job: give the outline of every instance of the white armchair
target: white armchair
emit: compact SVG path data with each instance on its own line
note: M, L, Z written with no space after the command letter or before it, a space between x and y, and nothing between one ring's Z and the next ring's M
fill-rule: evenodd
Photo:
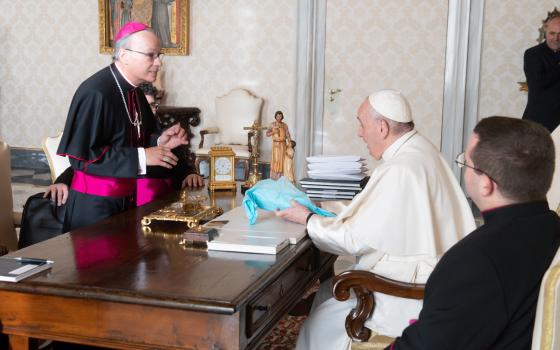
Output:
M51 137L45 137L42 142L42 148L47 158L49 165L51 177L53 184L57 177L69 167L70 167L70 163L67 157L63 157L56 154L62 135L61 131L57 136Z
M560 348L560 255L560 250L558 250L549 268L545 274L541 283L536 312L532 343L532 350L551 350Z
M251 151L250 137L247 130L242 129L250 126L255 122L260 123L263 99L255 96L246 89L237 88L224 95L215 99L217 127L208 127L200 131L201 140L199 145L199 149L195 152L197 158L196 162L197 168L201 159L207 159L211 146L227 146L232 148L236 155L236 161L244 161L246 170L248 170L248 161Z
M11 183L11 171L10 150L8 145L4 142L0 141L0 208L0 255L4 254L9 250L17 250L17 241L16 226L19 226L21 219L21 213L15 213L13 210L13 203Z

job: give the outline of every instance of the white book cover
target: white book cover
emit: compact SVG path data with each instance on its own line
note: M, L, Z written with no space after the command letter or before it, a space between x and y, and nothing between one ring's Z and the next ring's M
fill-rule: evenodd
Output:
M330 156L321 155L317 156L311 156L306 158L306 159L309 163L322 162L354 162L363 161L364 159L357 155L348 155Z
M308 163L308 169L311 170L322 170L329 169L327 170L340 169L366 169L365 164L361 162L335 162L333 163Z
M228 222L219 229L222 231L235 231L246 232L247 235L255 236L272 237L284 239L288 239L291 244L296 244L307 234L305 225L290 222L278 217L272 212L259 209L257 219L254 225L250 225L244 209L241 205L227 212L211 221L226 221Z
M333 191L340 190L355 191L352 193L356 193L362 189L360 188L344 186L336 186L316 185L301 185L301 186L304 190L307 193L311 193L308 191L313 190L315 190L323 192L324 191Z
M42 259L18 257L0 257L0 281L13 282L17 282L45 270L50 268L54 263L53 261Z
M347 189L346 190L328 189L306 189L305 192L310 196L313 194L321 194L342 195L349 195L353 196L358 193L359 190L351 191Z
M218 230L220 235L207 243L209 252L211 250L234 252L252 253L259 254L276 254L289 245L289 240L275 237L248 235L243 232L228 231Z
M367 176L366 174L318 174L320 175L313 174L309 173L311 174L308 174L311 179L324 180L352 180L359 181L363 179L363 178Z
M310 199L311 198L322 199L353 199L354 197L354 195L348 195L330 194L309 194Z
M333 168L331 169L326 169L308 170L308 175L312 177L314 176L312 175L331 175L350 174L360 174L364 172L364 169L359 168L355 169L343 169L339 168L337 169Z
M348 187L361 188L360 183L361 180L350 180L352 181L344 180L316 180L309 178L304 178L298 181L302 187L330 187L335 186Z

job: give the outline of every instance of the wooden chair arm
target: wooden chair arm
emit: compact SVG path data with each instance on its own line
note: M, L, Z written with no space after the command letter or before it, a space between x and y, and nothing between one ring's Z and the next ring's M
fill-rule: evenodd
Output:
M199 149L202 148L203 148L204 140L204 136L208 134L218 134L219 132L219 128L215 127L212 127L208 128L200 130L201 141L200 141L199 145Z
M351 311L346 318L345 325L347 333L352 340L357 341L368 341L371 335L371 331L364 324L371 316L375 308L375 301L373 292L377 292L398 297L413 299L423 299L424 295L424 285L401 282L377 275L368 271L356 270L351 270L340 273L334 280L333 293L336 300L343 301L350 299L351 289L357 297L357 305Z

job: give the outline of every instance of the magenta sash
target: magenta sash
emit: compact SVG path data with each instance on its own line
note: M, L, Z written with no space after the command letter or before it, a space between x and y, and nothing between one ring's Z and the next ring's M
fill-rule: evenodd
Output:
M71 188L76 191L79 192L92 195L114 197L122 197L133 196L135 193L136 187L135 189L136 179L134 178L119 178L100 176L88 174L75 169L74 173Z
M158 197L168 193L173 190L172 181L170 178L161 179L157 178L138 178L136 184L137 184L136 193L136 205L139 206L148 203L152 201Z

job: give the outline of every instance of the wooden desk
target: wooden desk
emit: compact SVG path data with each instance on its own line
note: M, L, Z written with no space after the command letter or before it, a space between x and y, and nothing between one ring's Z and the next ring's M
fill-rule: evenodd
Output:
M34 338L49 339L121 349L237 349L254 348L261 339L296 302L320 275L332 267L335 257L318 251L308 238L276 255L270 256L210 251L180 246L174 236L143 232L138 221L141 217L171 200L155 202L119 215L92 226L77 230L11 254L15 256L46 258L56 261L52 270L18 283L0 282L0 330L9 336L11 348L15 350L34 348ZM237 200L227 194L219 193L214 201L226 207L240 200L239 190ZM180 232L181 228L166 228L167 232L174 229Z

